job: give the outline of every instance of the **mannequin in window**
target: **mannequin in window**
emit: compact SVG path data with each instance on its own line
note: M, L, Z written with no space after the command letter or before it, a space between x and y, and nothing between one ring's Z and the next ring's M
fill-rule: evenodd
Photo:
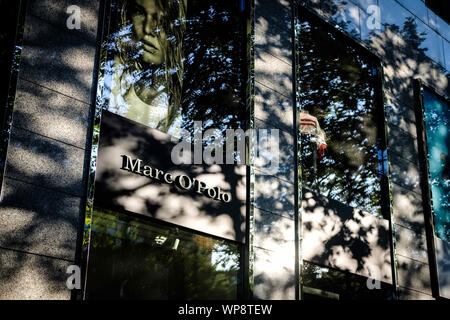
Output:
M182 50L182 38L185 27L186 0L122 0L121 5L121 14L119 30L113 34L113 40L109 45L114 54L114 60L110 62L111 72L111 93L109 110L143 124L177 136L181 120L179 112L180 108L183 71Z

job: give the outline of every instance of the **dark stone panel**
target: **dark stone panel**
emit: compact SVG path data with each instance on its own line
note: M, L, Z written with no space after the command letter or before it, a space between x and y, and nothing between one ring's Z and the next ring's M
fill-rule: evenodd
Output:
M6 176L37 185L42 185L48 188L59 191L82 197L86 195L84 182L86 176L84 168L86 154L84 150L17 128L14 128L11 135L5 172Z
M93 68L95 59L96 45L89 42L69 32L65 32L35 17L28 16L26 21L25 28L21 64L20 77L36 83L89 104L91 100L91 90L95 84L92 83L94 72Z
M87 139L87 130L90 107L89 105L56 92L21 79L18 82L13 118L13 125L78 147L85 148L90 139Z
M428 14L427 12L428 10L423 0L397 0L401 5L411 12L424 23L428 23Z
M295 250L295 223L292 218L288 218L262 210L254 207L255 226L254 243L253 241L254 246L268 250L280 252L289 248L294 252Z
M439 69L440 68L445 67L444 55L443 50L442 36L423 22L416 20L417 30L419 33L423 34L425 39L422 43L422 47L426 48L426 55L436 63L440 65Z
M292 66L280 59L268 53L258 51L255 55L255 91L262 85L271 89L283 95L288 98L291 98L293 93L293 82Z
M286 28L282 28L278 26L270 25L265 19L261 19L255 26L255 51L257 57L259 52L264 52L269 53L278 58L282 60L287 64L292 65L292 36L291 31Z
M330 20L331 20L334 25L339 27L343 31L357 39L360 39L361 30L359 10L358 6L347 0L320 0L321 7L321 11L324 16Z
M408 288L399 287L399 300L434 300L434 299L431 295L425 294L421 292L413 290L407 289Z
M292 64L289 52L291 45L290 40L292 36L290 29L292 23L291 16L292 12L290 2L285 0L257 0L255 4L255 86L257 89L260 83L288 97L292 97Z
M445 39L443 40L444 54L446 63L446 67L447 73L450 72L450 40L445 40Z
M384 84L386 95L388 95L386 101L387 105L392 106L396 110L400 111L397 114L406 118L415 120L414 105L415 102L413 88L413 76L415 67L411 67L405 64L403 65L400 61L404 61L408 58L404 54L401 59L395 64L389 64L390 63L389 59L383 59L383 62L387 64L384 68ZM404 70L406 68L403 73L398 70L403 67ZM406 114L402 114L401 109L407 112ZM392 48L387 50L396 50ZM393 100L394 104L389 102ZM414 61L414 66L417 64Z
M437 261L438 274L439 282L439 290L440 296L450 299L450 243L435 236L436 257Z
M267 87L259 84L255 89L255 118L266 122L276 127L289 133L293 134L293 123L294 119L293 112L294 103L292 98L288 98Z
M401 102L391 93L385 89L385 103L386 117L389 127L396 126L403 130L413 137L417 136L415 112L413 105L408 105Z
M428 22L429 26L433 28L435 30L442 35L442 37L448 40L450 40L450 25L445 21L438 15L430 9L428 9ZM401 0L404 1L408 1L406 0ZM420 1L415 0L418 2Z
M392 125L388 125L388 146L389 153L407 160L411 162L417 166L419 165L418 158L418 151L417 140L415 136L412 136L403 130L396 126Z
M255 25L265 23L269 26L269 31L273 26L282 30L288 30L291 28L292 18L292 11L290 1L286 0L255 0Z
M79 227L79 218L84 208L81 198L71 196L7 178L5 182L2 197L2 204L0 208L0 247L13 249L60 258L70 260L74 260L77 238L77 231Z
M61 1L47 0L40 0L38 1L34 0L29 2L28 9L28 14L38 17L53 24L61 30L73 32L91 42L96 42L99 14L99 0L65 0ZM77 6L80 10L80 29L68 29L67 24L68 18L72 15L66 12L70 6Z
M70 300L71 293L66 286L68 275L66 273L67 267L74 263L63 260L55 259L41 256L8 250L0 248L0 284L0 300Z

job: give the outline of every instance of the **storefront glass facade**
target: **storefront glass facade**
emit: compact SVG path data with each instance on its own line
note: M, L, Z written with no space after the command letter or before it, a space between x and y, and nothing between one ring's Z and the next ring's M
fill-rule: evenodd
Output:
M94 212L95 218L93 225L88 276L89 281L86 290L86 299L137 299L164 300L171 299L194 300L226 300L239 298L242 294L242 245L200 234L176 226L164 225L140 218L130 213L119 213L99 209Z

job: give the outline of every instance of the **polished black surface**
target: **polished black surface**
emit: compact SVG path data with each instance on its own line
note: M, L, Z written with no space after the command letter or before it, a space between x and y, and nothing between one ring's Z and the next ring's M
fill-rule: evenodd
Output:
M241 265L241 246L235 243L206 236L184 229L149 221L142 220L129 214L96 209L92 229L92 237L88 270L88 283L86 291L86 299L145 299L154 300L181 299L185 300L236 299L241 291L242 270Z

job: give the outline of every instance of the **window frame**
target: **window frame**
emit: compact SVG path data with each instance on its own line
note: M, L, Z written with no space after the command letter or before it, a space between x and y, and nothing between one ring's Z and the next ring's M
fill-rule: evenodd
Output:
M380 136L380 150L385 151L385 157L383 154L383 165L386 164L385 182L380 181L381 187L381 196L380 203L383 216L389 223L389 235L392 280L395 296L399 296L398 276L397 271L398 265L396 256L394 228L393 195L390 169L388 129L387 113L386 109L383 64L382 58L369 47L363 40L354 38L344 30L336 27L325 18L321 16L301 0L294 0L294 17L295 21L294 26L293 44L294 60L294 79L293 83L294 87L295 118L296 120L301 110L298 94L299 90L298 63L299 59L297 45L297 35L296 25L300 20L300 10L302 10L302 14L307 16L308 20L313 23L317 23L347 45L351 46L377 63L377 71L376 82L374 85L376 92L376 107L382 114L377 124L378 132ZM298 173L298 205L296 209L298 213L299 232L299 239L303 238L301 237L302 214L302 199L301 156L300 152L301 148L301 140L299 131L300 127L297 123L295 128L297 132L295 136L298 153L297 161ZM300 279L302 279L302 267L299 268ZM301 257L301 240L298 244ZM300 282L300 297L302 283Z

